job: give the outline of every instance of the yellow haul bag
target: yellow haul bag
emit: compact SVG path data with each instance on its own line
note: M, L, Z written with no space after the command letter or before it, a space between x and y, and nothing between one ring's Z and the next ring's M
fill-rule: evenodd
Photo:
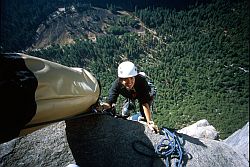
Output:
M24 87L31 96L33 95L29 90L32 89L33 84L34 95L33 102L35 102L35 111L29 111L35 113L31 116L29 116L30 120L26 120L25 126L28 126L45 122L66 118L86 112L87 112L90 107L97 102L100 92L100 88L97 80L91 73L86 70L82 68L73 68L69 67L43 59L27 55L25 54L17 53L15 54L5 54L1 55L6 68L9 68L15 62L17 62L13 65L22 66L17 68L12 69L13 75L17 83L19 82L23 84L15 86L21 89ZM26 128L22 127L20 135L23 135L31 132L40 127L30 128ZM9 79L7 74L2 80L6 79L5 81ZM9 72L8 69L3 69L3 71ZM30 104L25 101L26 105ZM9 67L5 63L9 63ZM22 116L20 112L18 116ZM26 83L29 86L25 86ZM6 91L5 94L9 94ZM30 105L32 105L32 99Z

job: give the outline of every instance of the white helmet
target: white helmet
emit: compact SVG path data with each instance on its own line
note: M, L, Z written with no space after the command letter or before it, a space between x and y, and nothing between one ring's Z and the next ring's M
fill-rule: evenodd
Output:
M137 74L137 69L133 63L129 61L124 61L126 62L122 62L118 67L118 77L121 78L127 78L136 76L138 73Z

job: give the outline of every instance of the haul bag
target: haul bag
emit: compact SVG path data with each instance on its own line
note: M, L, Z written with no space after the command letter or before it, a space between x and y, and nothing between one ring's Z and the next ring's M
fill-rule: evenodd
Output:
M1 98L0 96L1 105L0 140L5 141L15 137L27 134L42 127L33 127L29 125L33 125L41 123L70 117L76 115L87 112L90 107L97 102L100 93L100 89L97 79L89 72L82 68L75 68L69 67L43 59L19 53L9 54L1 54L0 61L0 86ZM33 128L24 128L30 126Z

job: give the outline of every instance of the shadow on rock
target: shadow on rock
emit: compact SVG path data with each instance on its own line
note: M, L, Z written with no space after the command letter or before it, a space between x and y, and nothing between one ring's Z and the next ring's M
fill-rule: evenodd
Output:
M82 118L66 121L66 133L68 142L74 158L76 162L76 164L82 167L84 166L91 167L104 167L109 166L120 167L125 166L136 167L140 166L147 167L157 166L158 167L165 166L164 162L159 158L156 159L153 155L154 153L154 147L151 141L145 132L145 126L137 122L114 118L109 116L99 115L89 116ZM139 141L145 144L136 143Z
M188 135L180 133L177 134L180 134L182 136L184 144L185 144L185 141L187 141L193 144L198 145L204 147L208 147L206 145L197 138L192 137Z
M197 138L192 137L188 135L182 133L178 133L178 134L181 138L182 142L181 141L182 148L185 148L188 146L185 147L185 146L187 142L191 143L195 145L198 145L202 147L207 148L207 146ZM187 162L193 158L193 156L188 150L184 149L183 152L183 157L182 164L183 166L187 166Z

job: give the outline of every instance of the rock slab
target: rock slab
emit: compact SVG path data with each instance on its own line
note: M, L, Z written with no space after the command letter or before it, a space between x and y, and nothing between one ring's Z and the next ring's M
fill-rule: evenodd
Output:
M41 166L52 167L56 166L65 167L70 164L76 164L82 167L128 167L126 166L135 167L150 167L154 166L161 167L165 166L164 160L160 158L153 158L154 152L154 148L164 136L152 132L144 125L138 122L120 119L102 115L93 115L68 121L64 121L53 124L24 137L18 138L6 143L0 145L0 166L11 167L26 167ZM181 134L183 138L183 146L188 154L184 156L183 165L189 167L219 167L223 166L232 167L248 167L249 163L244 157L240 155L224 142L208 139L201 139L192 137L185 134ZM172 161L171 166L175 166ZM146 155L153 155L151 156L144 156ZM137 149L133 149L135 146Z

